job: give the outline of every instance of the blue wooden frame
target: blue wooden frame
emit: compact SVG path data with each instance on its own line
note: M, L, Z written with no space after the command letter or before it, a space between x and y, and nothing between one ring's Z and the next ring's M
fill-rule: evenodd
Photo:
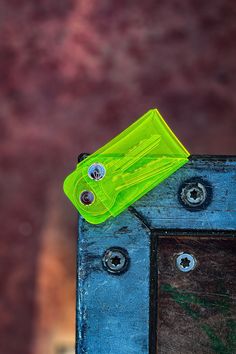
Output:
M77 345L76 354L99 354L117 353L126 354L142 354L155 353L155 345L156 331L151 324L153 317L150 308L150 292L156 291L150 287L150 277L156 275L150 272L152 234L155 229L164 232L176 230L188 231L189 230L213 232L232 232L236 230L236 157L192 157L188 163L169 178L138 201L130 208L117 217L99 225L88 224L83 218L79 217L78 248L77 309ZM212 186L212 199L206 209L193 212L183 207L179 200L179 188L185 181L196 177L201 178ZM128 251L130 259L130 267L126 273L118 275L109 274L103 267L102 258L106 249L116 246L124 248Z

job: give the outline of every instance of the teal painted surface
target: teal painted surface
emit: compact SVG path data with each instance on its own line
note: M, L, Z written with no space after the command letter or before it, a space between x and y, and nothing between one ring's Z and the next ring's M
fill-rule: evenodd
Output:
M133 205L146 220L149 225L153 228L176 229L225 230L236 230L236 160L232 159L225 161L217 161L209 159L198 159L191 161L156 188L150 192L141 199L135 203ZM207 181L212 185L213 191L213 196L212 201L206 210L196 212L192 212L185 209L178 203L178 191L181 184L186 180L193 177L200 177Z
M116 218L99 225L90 225L80 217L79 224L78 251L78 281L77 304L77 354L85 353L90 354L149 354L149 311L150 257L150 229L161 229L206 230L213 231L224 230L229 231L236 230L236 163L235 159L221 160L199 158L191 161L168 179L133 205L134 210L126 211ZM188 211L179 203L178 192L180 185L186 180L193 177L200 177L209 182L213 188L213 198L206 210L195 212ZM130 255L130 267L127 272L118 276L109 274L102 267L102 257L106 249L114 246L124 247Z
M113 353L141 354L148 353L149 311L149 256L150 251L149 230L143 227L141 222L132 216L128 211L113 220L109 219L106 223L97 226L81 221L79 225L79 259L78 268L79 284L77 313L78 319L78 342L77 353L98 353L102 354ZM104 270L101 259L106 249L113 246L120 246L128 250L130 258L130 267L126 273L119 275L113 275Z

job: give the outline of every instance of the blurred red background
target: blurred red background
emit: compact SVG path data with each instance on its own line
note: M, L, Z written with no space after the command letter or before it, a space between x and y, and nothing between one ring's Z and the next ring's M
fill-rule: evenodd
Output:
M86 0L2 0L0 6L0 187L1 191L0 286L0 354L64 354L73 353L75 316L76 238L77 213L62 192L63 178L75 167L77 156L80 152L92 152L126 127L150 108L157 107L185 146L194 154L234 154L236 149L236 97L236 6L234 0L191 0L186 2L174 0L117 1L103 0L98 1Z

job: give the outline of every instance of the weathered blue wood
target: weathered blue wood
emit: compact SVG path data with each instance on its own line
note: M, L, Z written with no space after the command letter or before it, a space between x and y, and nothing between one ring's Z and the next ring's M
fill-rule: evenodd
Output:
M149 323L150 269L150 229L215 230L236 230L236 159L220 160L199 158L193 160L133 205L133 210L126 211L117 217L99 225L90 225L80 217L79 226L78 249L78 281L77 304L77 354L85 353L90 354L149 354ZM213 188L213 200L205 211L192 212L187 210L178 201L178 191L180 186L185 180L198 176L209 182ZM129 253L131 261L129 270L125 273L118 276L107 273L102 266L102 257L106 249L114 246L119 246L126 249Z
M213 159L202 159L198 158L191 161L154 189L138 201L132 205L138 211L152 228L163 229L177 229L220 230L236 230L236 160L232 159L221 161ZM213 191L213 198L211 203L206 210L195 212L187 210L178 202L178 192L179 188L184 181L193 177L200 177L207 181L212 185Z
M102 354L113 353L148 354L149 310L149 281L150 233L148 229L143 227L142 223L127 211L115 219L111 219L99 226L91 225L81 220L79 227L79 239L78 290L77 324L78 338L77 353L98 353ZM131 261L128 272L121 275L112 275L104 270L101 262L104 251L111 246L120 246L128 250Z

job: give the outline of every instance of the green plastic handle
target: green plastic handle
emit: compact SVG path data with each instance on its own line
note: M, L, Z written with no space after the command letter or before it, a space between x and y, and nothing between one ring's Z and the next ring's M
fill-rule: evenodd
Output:
M182 166L188 162L189 153L177 138L168 126L157 110L155 109L149 111L120 134L94 153L90 155L78 164L76 169L64 180L64 192L72 202L83 217L89 222L93 224L98 224L103 222L111 216L115 217L137 200L168 177Z

